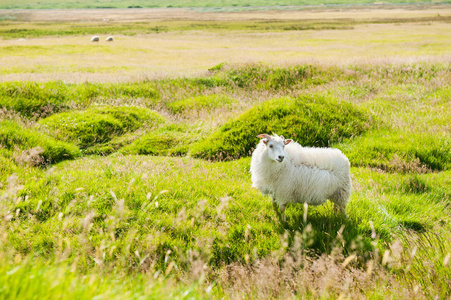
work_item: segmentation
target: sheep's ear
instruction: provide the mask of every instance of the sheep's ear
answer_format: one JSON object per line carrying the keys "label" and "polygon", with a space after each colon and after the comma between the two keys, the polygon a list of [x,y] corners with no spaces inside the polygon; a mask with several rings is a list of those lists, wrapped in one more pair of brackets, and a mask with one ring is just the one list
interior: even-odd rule
{"label": "sheep's ear", "polygon": [[284,144],[287,145],[293,141],[290,139],[286,139],[288,140],[284,140]]}
{"label": "sheep's ear", "polygon": [[283,140],[285,140],[285,137],[282,135],[279,137]]}

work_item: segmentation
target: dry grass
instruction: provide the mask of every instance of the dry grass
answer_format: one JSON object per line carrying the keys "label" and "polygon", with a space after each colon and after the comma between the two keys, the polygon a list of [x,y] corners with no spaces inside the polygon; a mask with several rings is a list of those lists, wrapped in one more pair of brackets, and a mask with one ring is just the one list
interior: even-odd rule
{"label": "dry grass", "polygon": [[[375,247],[371,259],[364,260],[356,254],[344,255],[340,243],[340,237],[334,242],[337,246],[330,255],[323,254],[319,256],[305,250],[305,246],[308,242],[309,226],[304,232],[295,236],[295,240],[292,246],[287,248],[287,236],[283,237],[283,248],[262,259],[257,259],[251,263],[233,263],[223,267],[218,271],[203,269],[201,264],[196,264],[191,261],[194,268],[190,277],[191,281],[213,276],[216,284],[222,287],[222,291],[227,298],[234,299],[298,299],[299,295],[304,299],[363,299],[374,298],[427,299],[427,295],[434,295],[434,287],[422,289],[416,281],[402,276],[396,276],[394,270],[398,269],[407,274],[411,271],[414,261],[423,260],[425,264],[427,259],[423,257],[416,257],[418,250],[417,245],[425,242],[412,242],[411,248],[405,249],[400,240],[395,240],[381,256]],[[429,276],[436,271],[442,259],[445,265],[449,263],[449,255],[440,253],[435,262],[430,262]],[[373,228],[373,238],[378,238]],[[203,275],[191,276],[199,273]],[[205,285],[211,283],[207,281]]]}
{"label": "dry grass", "polygon": [[22,150],[16,149],[13,155],[13,157],[15,161],[18,165],[22,165],[39,166],[45,163],[45,158],[40,154],[44,153],[44,149],[40,147],[36,147],[26,150]]}
{"label": "dry grass", "polygon": [[16,17],[18,21],[51,22],[95,22],[102,21],[133,22],[158,22],[166,20],[194,20],[199,21],[212,20],[216,21],[271,20],[277,19],[284,20],[315,19],[326,19],[330,20],[339,19],[354,19],[361,20],[370,19],[374,21],[389,19],[408,19],[437,17],[438,14],[443,17],[451,15],[451,8],[448,6],[437,5],[407,6],[395,7],[391,6],[385,7],[357,7],[348,9],[326,8],[320,8],[297,10],[276,10],[252,11],[230,12],[201,12],[191,9],[174,8],[168,9],[87,9],[65,10],[58,9],[52,10],[16,10],[10,11],[6,10],[0,11],[0,16],[5,15]]}
{"label": "dry grass", "polygon": [[290,257],[281,266],[272,259],[265,259],[257,262],[253,265],[232,264],[224,268],[221,273],[221,280],[226,289],[226,293],[233,299],[248,299],[251,294],[254,299],[292,299],[301,294],[306,298],[350,298],[354,299],[365,298],[361,291],[375,286],[376,278],[385,280],[387,275],[380,269],[375,275],[353,267],[344,267],[344,260],[338,261],[324,255],[318,258],[305,257],[301,260]]}
{"label": "dry grass", "polygon": [[130,36],[116,36],[113,43],[102,42],[95,44],[90,42],[90,36],[37,38],[24,40],[3,40],[0,49],[0,72],[2,81],[39,81],[62,80],[68,82],[118,82],[169,77],[182,77],[203,74],[209,68],[222,62],[235,63],[263,62],[272,65],[278,65],[317,61],[329,64],[344,64],[374,61],[414,61],[435,60],[448,61],[451,57],[451,27],[440,18],[451,16],[451,9],[446,6],[440,9],[432,8],[423,10],[403,9],[383,10],[369,9],[342,11],[283,11],[228,13],[204,13],[182,10],[129,10],[45,11],[17,12],[20,22],[6,26],[21,27],[33,26],[34,22],[80,22],[92,22],[93,26],[106,19],[119,23],[156,22],[184,22],[180,19],[201,21],[218,20],[229,22],[237,22],[249,20],[300,20],[311,20],[321,22],[325,20],[348,20],[351,25],[355,21],[361,22],[350,29],[286,31],[282,32],[258,32],[246,30],[197,30]]}

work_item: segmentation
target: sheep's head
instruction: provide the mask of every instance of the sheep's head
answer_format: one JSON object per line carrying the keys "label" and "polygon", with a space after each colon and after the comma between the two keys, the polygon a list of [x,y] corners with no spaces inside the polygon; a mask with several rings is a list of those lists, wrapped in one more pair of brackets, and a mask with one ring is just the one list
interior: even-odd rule
{"label": "sheep's head", "polygon": [[267,152],[268,157],[273,160],[278,162],[282,162],[284,159],[286,155],[285,150],[285,145],[289,144],[292,140],[290,139],[286,139],[282,136],[270,136],[266,134],[261,134],[257,136],[257,137],[261,138],[264,145],[266,146]]}

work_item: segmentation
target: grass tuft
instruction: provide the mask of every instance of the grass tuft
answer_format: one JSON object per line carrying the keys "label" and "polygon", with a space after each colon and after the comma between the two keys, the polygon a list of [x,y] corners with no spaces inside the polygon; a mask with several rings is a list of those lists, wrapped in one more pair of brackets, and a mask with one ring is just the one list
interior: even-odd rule
{"label": "grass tuft", "polygon": [[451,140],[445,135],[420,134],[412,133],[381,132],[356,138],[350,144],[338,145],[346,154],[350,160],[352,165],[370,167],[392,172],[400,172],[405,173],[409,172],[420,173],[435,171],[448,170],[451,166]]}
{"label": "grass tuft", "polygon": [[163,156],[168,155],[177,156],[186,155],[191,144],[199,139],[199,134],[197,133],[187,126],[182,124],[171,124],[149,132],[133,142],[129,145],[121,149],[120,152],[126,154],[153,155],[161,155]]}
{"label": "grass tuft", "polygon": [[29,82],[8,82],[0,83],[0,107],[18,112],[27,117],[38,118],[43,118],[55,113],[77,107],[86,107],[93,103],[107,100],[116,99],[123,102],[126,99],[147,99],[143,102],[149,105],[159,96],[153,85],[148,83],[100,84],[67,84],[60,81],[43,83]]}
{"label": "grass tuft", "polygon": [[210,111],[217,108],[230,108],[233,103],[236,103],[236,100],[232,99],[227,96],[223,95],[203,95],[184,99],[173,102],[168,104],[168,106],[172,113],[178,114],[182,113],[186,111],[198,110],[205,110]]}
{"label": "grass tuft", "polygon": [[49,129],[58,139],[74,143],[84,150],[97,144],[103,144],[113,139],[126,133],[135,131],[144,126],[151,128],[165,122],[165,119],[157,113],[148,109],[132,107],[94,106],[85,110],[65,112],[54,115],[39,121],[39,123]]}
{"label": "grass tuft", "polygon": [[59,162],[60,161],[69,159],[73,159],[81,155],[80,150],[75,146],[68,143],[56,140],[40,132],[22,126],[15,122],[3,120],[4,121],[0,121],[0,146],[10,151],[11,156],[12,151],[16,151],[18,155],[15,155],[17,161],[22,162],[29,163],[33,165],[41,165]]}

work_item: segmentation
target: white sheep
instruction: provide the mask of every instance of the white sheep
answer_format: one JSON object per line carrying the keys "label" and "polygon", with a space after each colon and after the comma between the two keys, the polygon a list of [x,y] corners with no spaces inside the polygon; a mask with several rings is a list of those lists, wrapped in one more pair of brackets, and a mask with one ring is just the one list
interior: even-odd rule
{"label": "white sheep", "polygon": [[91,38],[91,42],[99,42],[100,41],[100,37],[98,36],[94,36]]}
{"label": "white sheep", "polygon": [[109,42],[113,41],[113,36],[108,36],[106,39],[107,42]]}
{"label": "white sheep", "polygon": [[285,223],[285,209],[288,203],[305,203],[311,205],[320,205],[329,199],[334,203],[334,207],[346,217],[346,208],[351,192],[350,162],[340,150],[329,148],[316,148],[304,147],[293,141],[282,136],[262,134],[258,136],[261,140],[252,154],[250,171],[253,185],[264,194],[271,195],[275,212],[279,206],[282,220]]}

